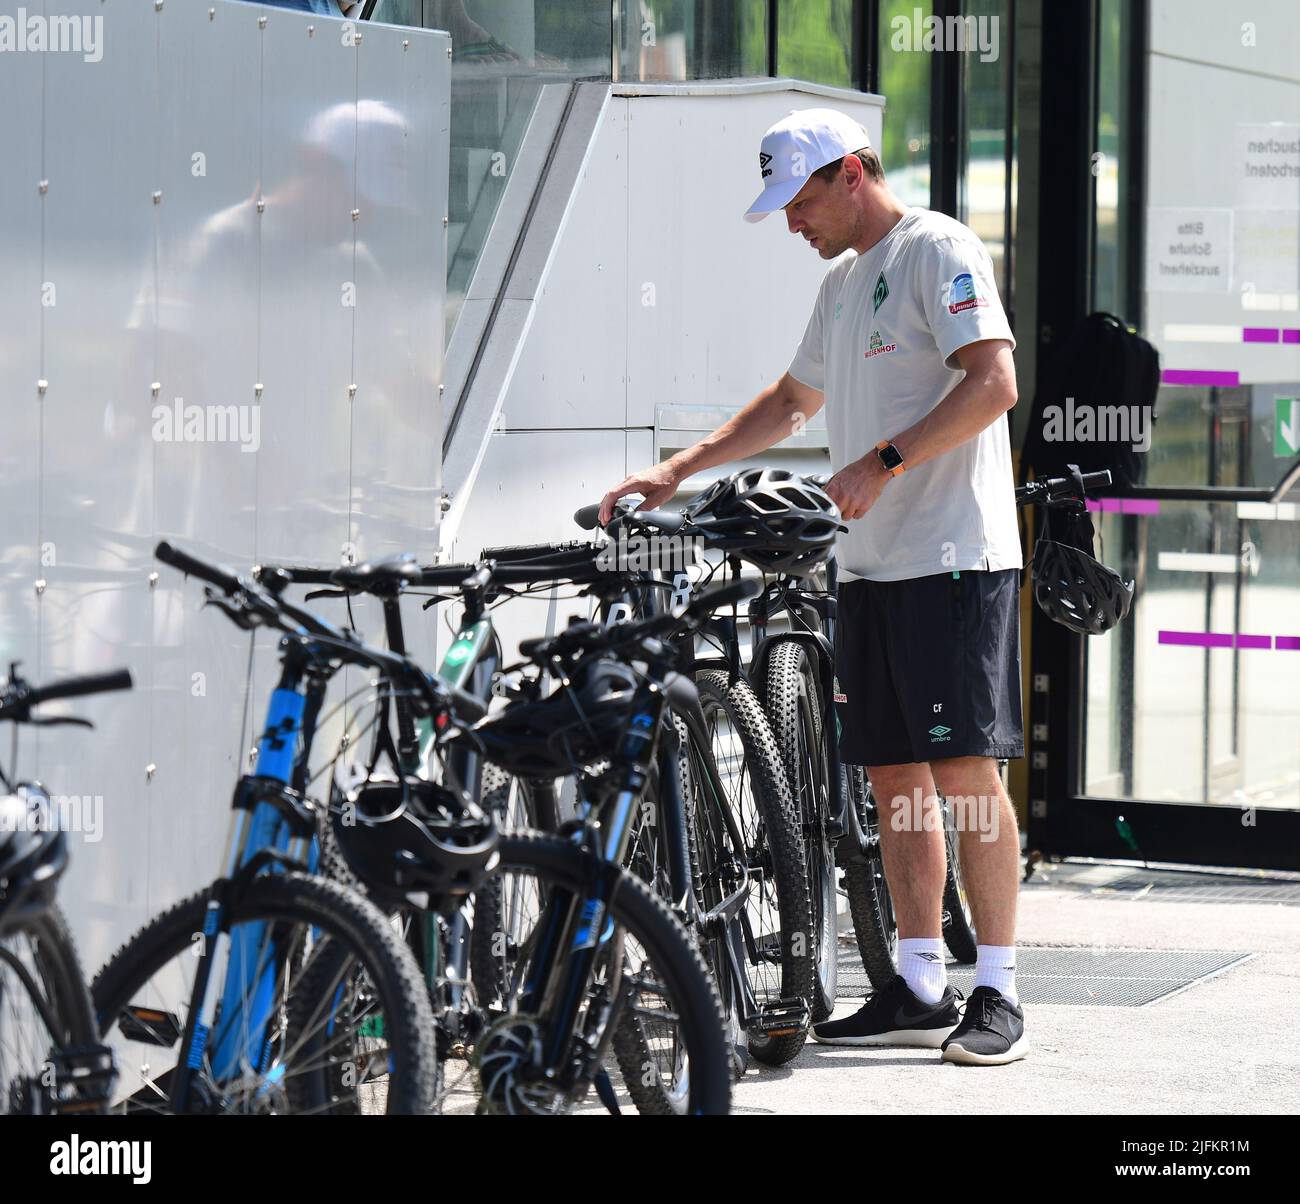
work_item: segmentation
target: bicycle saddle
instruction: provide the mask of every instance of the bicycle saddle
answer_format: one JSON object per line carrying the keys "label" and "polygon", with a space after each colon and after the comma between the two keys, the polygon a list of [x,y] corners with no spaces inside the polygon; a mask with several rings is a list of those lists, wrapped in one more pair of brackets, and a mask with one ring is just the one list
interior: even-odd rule
{"label": "bicycle saddle", "polygon": [[339,567],[330,576],[334,584],[345,589],[378,594],[398,592],[404,586],[417,582],[421,575],[421,567],[412,553],[401,553],[378,561],[366,562],[360,565]]}

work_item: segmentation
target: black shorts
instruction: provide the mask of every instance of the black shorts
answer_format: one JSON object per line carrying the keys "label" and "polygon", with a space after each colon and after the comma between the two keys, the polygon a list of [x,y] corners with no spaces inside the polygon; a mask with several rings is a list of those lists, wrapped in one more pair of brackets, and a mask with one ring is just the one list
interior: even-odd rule
{"label": "black shorts", "polygon": [[842,760],[852,765],[895,765],[962,756],[1008,758],[1024,756],[1019,637],[1019,571],[968,571],[897,581],[849,580],[839,585],[836,660],[836,696]]}

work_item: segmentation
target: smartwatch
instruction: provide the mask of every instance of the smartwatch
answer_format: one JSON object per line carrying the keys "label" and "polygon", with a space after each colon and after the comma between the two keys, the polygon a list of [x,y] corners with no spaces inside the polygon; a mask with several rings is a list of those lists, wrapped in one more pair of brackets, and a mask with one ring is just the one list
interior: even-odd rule
{"label": "smartwatch", "polygon": [[892,476],[897,476],[905,471],[905,465],[901,454],[893,443],[887,440],[882,440],[876,447],[877,454],[885,470]]}

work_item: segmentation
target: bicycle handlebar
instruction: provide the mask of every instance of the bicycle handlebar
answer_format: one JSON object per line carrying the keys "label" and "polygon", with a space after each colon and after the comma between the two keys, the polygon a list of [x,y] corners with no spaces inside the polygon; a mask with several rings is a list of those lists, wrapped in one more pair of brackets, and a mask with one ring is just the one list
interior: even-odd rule
{"label": "bicycle handlebar", "polygon": [[228,594],[239,592],[243,587],[238,576],[221,567],[210,565],[175,547],[166,541],[162,541],[156,546],[155,555],[157,559],[187,575],[196,577],[213,585]]}
{"label": "bicycle handlebar", "polygon": [[129,670],[121,669],[103,673],[79,676],[32,689],[27,696],[27,705],[32,706],[52,700],[133,689],[133,680]]}
{"label": "bicycle handlebar", "polygon": [[[1029,504],[1042,505],[1068,501],[1082,501],[1090,489],[1103,488],[1112,484],[1112,475],[1108,469],[1074,476],[1036,480],[1015,488],[1015,499],[1018,506]],[[1077,473],[1078,466],[1070,466]]]}

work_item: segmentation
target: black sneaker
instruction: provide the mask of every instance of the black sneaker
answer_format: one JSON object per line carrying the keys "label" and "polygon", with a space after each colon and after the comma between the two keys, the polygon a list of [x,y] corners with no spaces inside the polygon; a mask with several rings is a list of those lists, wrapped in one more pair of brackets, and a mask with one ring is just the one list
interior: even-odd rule
{"label": "black sneaker", "polygon": [[937,1049],[958,1023],[957,993],[949,986],[938,1003],[927,1004],[914,995],[901,976],[896,976],[887,988],[868,997],[861,1009],[850,1017],[813,1025],[812,1032],[815,1040],[824,1044],[860,1046],[909,1046]]}
{"label": "black sneaker", "polygon": [[942,1061],[969,1065],[1000,1065],[1023,1058],[1028,1051],[1028,1044],[1024,1034],[1024,1011],[992,987],[977,987],[967,999],[961,1023],[942,1045]]}

